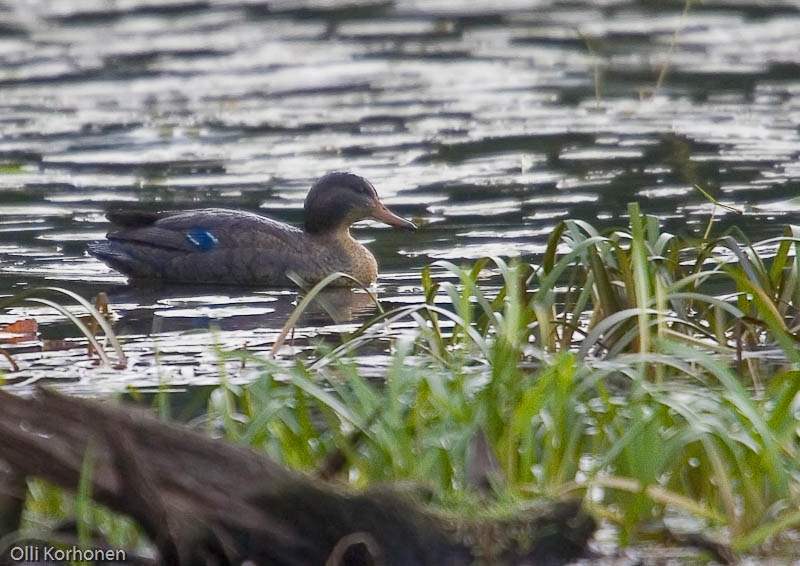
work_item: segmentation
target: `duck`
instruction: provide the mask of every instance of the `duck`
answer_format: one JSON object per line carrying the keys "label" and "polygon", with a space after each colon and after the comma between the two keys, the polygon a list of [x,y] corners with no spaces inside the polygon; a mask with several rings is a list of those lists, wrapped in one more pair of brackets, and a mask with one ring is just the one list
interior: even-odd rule
{"label": "duck", "polygon": [[[310,287],[334,272],[343,272],[367,287],[377,280],[378,265],[374,255],[351,236],[350,225],[368,217],[402,229],[417,229],[413,222],[390,211],[381,201],[373,185],[363,177],[349,172],[335,171],[322,176],[312,186],[304,202],[305,225],[303,229],[252,212],[220,208],[213,208],[173,211],[112,210],[105,215],[112,225],[105,240],[88,244],[88,253],[134,280],[146,280],[168,283],[279,287],[292,286]],[[341,276],[332,283],[337,286],[359,286],[352,280]]]}

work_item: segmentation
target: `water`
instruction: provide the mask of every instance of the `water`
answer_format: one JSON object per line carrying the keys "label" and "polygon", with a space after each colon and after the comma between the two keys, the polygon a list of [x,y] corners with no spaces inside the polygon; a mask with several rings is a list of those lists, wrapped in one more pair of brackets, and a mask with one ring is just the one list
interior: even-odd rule
{"label": "water", "polygon": [[[292,223],[300,223],[302,202],[313,179],[330,170],[349,169],[369,178],[390,207],[422,225],[413,235],[366,221],[353,232],[373,250],[382,265],[377,291],[387,306],[421,300],[418,272],[438,258],[461,263],[491,254],[520,255],[535,262],[556,222],[572,216],[604,226],[625,225],[626,202],[637,200],[675,232],[702,234],[712,208],[693,186],[697,184],[743,214],[717,210],[717,231],[736,223],[753,241],[778,234],[800,211],[800,8],[796,2],[706,1],[683,16],[683,2],[434,1],[350,2],[173,1],[0,1],[0,295],[40,285],[57,285],[89,297],[106,290],[117,317],[115,327],[131,360],[124,371],[96,365],[87,356],[76,329],[54,310],[27,303],[0,314],[0,325],[31,316],[40,322],[40,335],[2,346],[11,351],[21,370],[5,376],[17,389],[45,380],[73,392],[99,393],[133,387],[201,385],[218,382],[220,369],[215,346],[268,352],[298,298],[293,290],[242,289],[132,288],[121,276],[85,253],[85,243],[104,237],[104,210],[117,207],[164,209],[221,206],[256,210]],[[366,294],[340,293],[302,319],[290,356],[321,335],[332,341],[374,312]],[[228,364],[230,379],[249,382],[256,371]],[[660,88],[654,88],[665,63],[669,70]]]}

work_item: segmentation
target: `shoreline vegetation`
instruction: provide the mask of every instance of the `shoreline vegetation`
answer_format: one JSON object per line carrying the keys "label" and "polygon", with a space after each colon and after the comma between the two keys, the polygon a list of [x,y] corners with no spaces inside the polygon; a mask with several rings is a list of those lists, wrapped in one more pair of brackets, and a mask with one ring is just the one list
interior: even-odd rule
{"label": "shoreline vegetation", "polygon": [[[535,501],[579,500],[588,514],[610,527],[619,548],[642,543],[681,544],[698,547],[720,562],[731,561],[736,553],[786,557],[798,544],[790,535],[800,526],[800,478],[798,474],[798,392],[800,388],[800,267],[797,262],[800,227],[788,226],[783,236],[752,245],[737,231],[697,241],[668,233],[632,203],[629,228],[600,233],[585,221],[560,222],[538,264],[489,257],[464,268],[440,261],[421,271],[422,302],[378,314],[336,347],[320,345],[312,358],[270,359],[245,351],[219,352],[220,356],[261,368],[262,378],[246,386],[233,386],[222,373],[220,386],[208,397],[207,430],[261,453],[280,465],[361,490],[384,484],[411,485],[427,506],[457,516],[510,517]],[[357,353],[372,344],[390,351],[385,379],[366,378]],[[38,524],[53,492],[33,482],[23,524]],[[488,294],[481,285],[488,275],[503,280],[499,292]],[[168,413],[169,396],[159,395],[160,413]],[[310,301],[320,286],[306,293]],[[98,518],[84,510],[85,520]]]}
{"label": "shoreline vegetation", "polygon": [[[580,499],[543,503],[500,516],[477,515],[467,518],[424,510],[418,499],[385,485],[357,492],[319,480],[277,464],[258,452],[160,421],[141,408],[68,397],[42,389],[30,400],[0,392],[0,454],[11,466],[17,482],[33,475],[70,489],[91,475],[91,497],[135,519],[158,550],[158,563],[171,565],[244,563],[293,566],[390,564],[400,566],[456,566],[464,564],[563,564],[582,554],[596,522],[581,509]],[[39,541],[15,540],[10,552],[25,548],[44,555],[48,547]],[[132,550],[126,558],[136,564],[153,563]],[[84,549],[94,541],[77,536]],[[94,556],[102,550],[85,551]]]}

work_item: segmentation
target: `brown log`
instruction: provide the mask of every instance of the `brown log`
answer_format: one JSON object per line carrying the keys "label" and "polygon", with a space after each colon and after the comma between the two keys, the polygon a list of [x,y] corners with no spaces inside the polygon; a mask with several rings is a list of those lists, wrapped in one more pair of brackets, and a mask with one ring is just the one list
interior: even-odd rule
{"label": "brown log", "polygon": [[68,397],[43,389],[30,399],[0,392],[0,457],[11,471],[9,478],[37,477],[75,491],[87,449],[91,444],[93,457],[93,498],[137,520],[157,548],[163,565],[239,564],[248,559],[254,564],[276,566],[421,566],[560,564],[582,555],[596,525],[576,501],[546,502],[503,521],[443,519],[406,496],[385,488],[352,494],[328,483],[288,469],[247,448],[211,438],[187,428],[160,421],[140,407]]}

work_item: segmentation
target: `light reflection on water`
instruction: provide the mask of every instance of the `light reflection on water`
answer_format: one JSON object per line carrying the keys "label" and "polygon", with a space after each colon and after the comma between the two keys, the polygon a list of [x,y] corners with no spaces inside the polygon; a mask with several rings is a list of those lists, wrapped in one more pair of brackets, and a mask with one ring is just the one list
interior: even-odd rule
{"label": "light reflection on water", "polygon": [[[349,169],[369,177],[389,205],[422,225],[413,235],[365,222],[354,233],[378,255],[382,268],[379,292],[387,307],[421,301],[418,272],[429,262],[443,257],[458,264],[488,255],[520,255],[535,262],[557,220],[573,216],[606,226],[625,225],[626,202],[636,200],[675,231],[702,233],[712,212],[695,183],[744,215],[716,211],[720,231],[735,222],[755,241],[776,233],[796,218],[800,153],[800,12],[794,2],[706,2],[681,18],[682,5],[644,6],[631,1],[564,3],[550,1],[454,2],[450,1],[338,4],[309,2],[209,2],[208,8],[174,3],[40,2],[8,3],[0,37],[0,294],[38,285],[60,285],[90,297],[107,290],[118,318],[114,324],[133,360],[127,372],[93,367],[77,349],[40,353],[34,345],[19,346],[22,370],[15,380],[26,385],[45,377],[76,390],[105,391],[129,385],[152,386],[166,379],[176,385],[214,382],[219,373],[214,346],[267,351],[299,299],[292,290],[208,290],[127,288],[124,278],[85,254],[85,245],[105,233],[104,210],[117,207],[174,208],[221,206],[254,210],[299,224],[304,196],[313,180],[327,170]],[[376,312],[364,295],[356,293],[308,313],[301,321],[293,351],[301,351],[317,335],[336,341],[341,332]],[[62,316],[26,305],[2,314],[0,322],[36,315],[46,337],[77,337]],[[670,71],[662,88],[652,95],[659,69],[669,60]],[[255,371],[230,367],[233,380],[250,381]],[[361,362],[380,365],[375,351]],[[680,25],[674,52],[668,46]]]}

